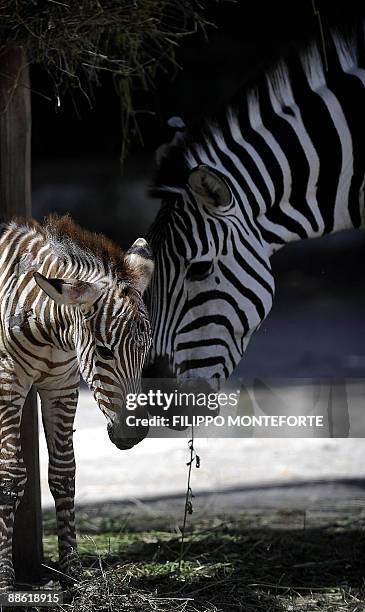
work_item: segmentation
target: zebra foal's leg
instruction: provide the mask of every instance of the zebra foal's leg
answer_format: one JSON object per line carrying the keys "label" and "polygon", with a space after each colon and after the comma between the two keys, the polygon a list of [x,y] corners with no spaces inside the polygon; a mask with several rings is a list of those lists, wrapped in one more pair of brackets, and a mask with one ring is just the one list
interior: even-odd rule
{"label": "zebra foal's leg", "polygon": [[20,384],[13,370],[10,358],[0,355],[1,364],[0,371],[0,590],[9,590],[13,588],[15,578],[12,559],[12,539],[15,513],[23,495],[27,478],[25,465],[23,461],[21,450],[20,430],[22,410],[29,389]]}
{"label": "zebra foal's leg", "polygon": [[75,516],[74,502],[75,488],[75,462],[73,446],[73,426],[78,397],[78,391],[79,379],[77,385],[69,387],[62,391],[37,389],[41,398],[42,416],[49,456],[48,483],[55,503],[59,552],[59,570],[65,575],[59,579],[62,586],[68,587],[81,575],[82,567],[76,549]]}

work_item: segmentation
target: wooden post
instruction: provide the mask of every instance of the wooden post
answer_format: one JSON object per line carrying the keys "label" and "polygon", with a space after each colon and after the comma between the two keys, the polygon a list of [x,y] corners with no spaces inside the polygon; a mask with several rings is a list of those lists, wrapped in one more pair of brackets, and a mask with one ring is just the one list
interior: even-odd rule
{"label": "wooden post", "polygon": [[[19,46],[0,51],[0,215],[4,220],[16,216],[31,216],[31,114],[29,68],[25,51]],[[33,389],[27,398],[23,412],[21,435],[24,460],[26,464],[28,479],[24,496],[16,514],[13,547],[14,564],[17,581],[30,582],[39,580],[41,574],[42,552],[42,524],[39,467],[38,424],[36,395]]]}

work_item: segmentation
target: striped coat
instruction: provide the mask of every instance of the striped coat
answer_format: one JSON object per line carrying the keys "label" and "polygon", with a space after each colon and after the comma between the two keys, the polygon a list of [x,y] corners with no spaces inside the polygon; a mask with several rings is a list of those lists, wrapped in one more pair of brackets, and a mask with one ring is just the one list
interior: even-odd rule
{"label": "striped coat", "polygon": [[43,226],[30,222],[11,222],[3,225],[0,240],[0,424],[1,431],[0,494],[0,588],[7,589],[12,586],[14,576],[12,564],[12,534],[14,514],[24,491],[26,472],[22,458],[20,442],[20,424],[23,404],[31,386],[35,385],[41,398],[42,414],[49,454],[49,485],[56,504],[61,572],[74,578],[80,569],[76,551],[74,520],[74,489],[75,467],[72,438],[74,417],[77,403],[80,371],[108,422],[109,437],[119,449],[129,448],[146,436],[146,430],[126,428],[126,393],[138,391],[143,364],[151,342],[149,320],[141,298],[154,268],[147,242],[142,239],[137,240],[126,255],[105,238],[82,230],[67,217],[49,217]]}
{"label": "striped coat", "polygon": [[148,235],[155,257],[155,271],[147,297],[154,337],[153,361],[157,369],[182,378],[196,377],[226,379],[240,361],[254,332],[269,313],[274,299],[275,284],[270,261],[272,254],[292,241],[318,237],[349,228],[363,227],[365,219],[364,203],[365,149],[365,74],[364,23],[359,23],[348,37],[332,32],[326,47],[328,70],[324,66],[320,46],[312,41],[301,52],[292,52],[277,61],[270,70],[261,74],[252,85],[239,91],[230,104],[198,126],[177,134],[170,146],[164,146],[153,192],[163,198],[162,207]]}

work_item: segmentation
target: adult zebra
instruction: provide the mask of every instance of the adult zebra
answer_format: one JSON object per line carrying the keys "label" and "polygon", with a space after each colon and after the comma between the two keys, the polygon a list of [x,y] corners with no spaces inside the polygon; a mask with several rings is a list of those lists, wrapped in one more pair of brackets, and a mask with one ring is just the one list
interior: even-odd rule
{"label": "adult zebra", "polygon": [[[56,506],[60,567],[65,579],[77,576],[80,568],[76,550],[74,515],[74,495],[75,465],[73,447],[73,427],[81,372],[108,421],[108,436],[118,448],[129,449],[146,435],[146,428],[126,427],[125,394],[138,392],[143,364],[151,342],[150,327],[142,296],[154,268],[148,245],[144,239],[138,239],[126,254],[104,237],[83,230],[66,217],[50,216],[42,227],[34,222],[10,222],[2,225],[0,241],[0,381],[0,590],[12,588],[14,578],[12,559],[12,536],[14,515],[24,491],[26,471],[21,455],[20,438],[20,424],[23,404],[30,387],[34,384],[40,394],[43,420],[49,455],[49,484]],[[146,417],[145,409],[139,409],[139,416]]]}
{"label": "adult zebra", "polygon": [[155,271],[147,297],[154,337],[154,345],[151,359],[160,375],[167,372],[180,378],[227,378],[239,362],[253,333],[270,311],[274,296],[274,281],[270,264],[271,255],[289,242],[321,236],[348,228],[358,228],[364,223],[365,117],[364,23],[359,23],[348,37],[332,31],[326,49],[327,71],[321,56],[322,48],[315,42],[308,43],[302,51],[292,52],[258,77],[254,85],[240,92],[232,102],[196,130],[177,133],[171,145],[160,150],[162,156],[153,193],[163,197],[162,207],[148,235],[155,257]]}

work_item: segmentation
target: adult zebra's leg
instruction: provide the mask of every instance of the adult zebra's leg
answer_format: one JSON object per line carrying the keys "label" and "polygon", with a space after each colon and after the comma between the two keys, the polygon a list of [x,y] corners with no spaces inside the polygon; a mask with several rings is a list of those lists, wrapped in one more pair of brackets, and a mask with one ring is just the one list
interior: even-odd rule
{"label": "adult zebra's leg", "polygon": [[49,456],[48,480],[50,489],[55,502],[59,551],[59,569],[63,575],[60,579],[61,586],[69,586],[78,579],[82,571],[81,563],[77,554],[76,543],[74,498],[75,492],[75,462],[73,446],[73,426],[78,397],[79,378],[77,383],[62,391],[38,389],[41,398],[42,416]]}
{"label": "adult zebra's leg", "polygon": [[24,492],[27,478],[21,450],[20,429],[23,405],[30,386],[26,388],[20,384],[14,372],[9,358],[3,358],[0,370],[0,590],[12,590],[15,578],[12,559],[12,543],[14,520],[16,511]]}

